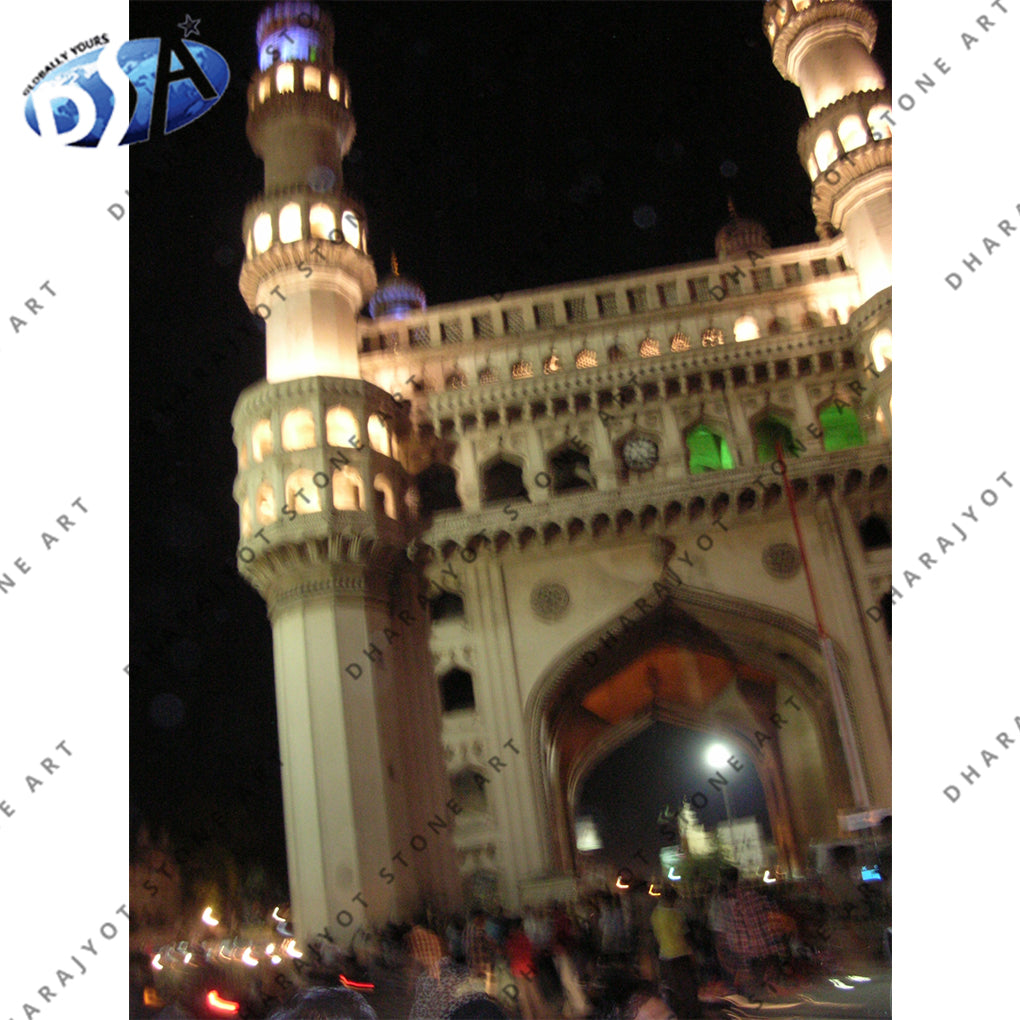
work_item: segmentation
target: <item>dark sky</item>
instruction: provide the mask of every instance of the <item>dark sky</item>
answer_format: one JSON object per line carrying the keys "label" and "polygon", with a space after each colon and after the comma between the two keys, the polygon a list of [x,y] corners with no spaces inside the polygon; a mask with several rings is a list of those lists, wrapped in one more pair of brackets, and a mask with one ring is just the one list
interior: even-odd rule
{"label": "dark sky", "polygon": [[728,765],[717,770],[706,763],[707,748],[722,741],[720,736],[657,722],[623,746],[610,753],[588,774],[578,798],[576,817],[590,816],[595,822],[604,846],[598,857],[628,865],[639,874],[641,860],[654,861],[659,848],[673,841],[664,837],[657,824],[657,811],[667,805],[675,809],[686,798],[701,806],[697,811],[699,822],[710,830],[727,821],[722,779],[725,783],[733,820],[756,816],[766,840],[771,834],[762,786],[756,770],[746,754],[734,746],[730,747],[738,769]]}
{"label": "dark sky", "polygon": [[[366,207],[370,251],[382,278],[395,248],[404,274],[420,280],[432,304],[708,258],[730,194],[741,213],[764,221],[776,247],[814,240],[808,181],[795,156],[797,132],[806,115],[799,92],[772,67],[758,3],[391,3],[330,5],[337,27],[335,56],[350,78],[358,134],[345,164],[345,188]],[[181,830],[204,815],[231,832],[231,846],[283,877],[285,865],[270,631],[262,600],[236,577],[237,510],[230,493],[236,467],[229,417],[240,390],[265,375],[264,334],[237,294],[243,207],[262,190],[262,166],[245,141],[246,89],[256,58],[254,28],[261,3],[132,3],[131,37],[180,37],[185,14],[201,19],[198,40],[223,54],[232,71],[228,92],[204,117],[170,135],[131,148],[131,819]],[[874,4],[881,26],[876,58],[889,73],[891,5]]]}

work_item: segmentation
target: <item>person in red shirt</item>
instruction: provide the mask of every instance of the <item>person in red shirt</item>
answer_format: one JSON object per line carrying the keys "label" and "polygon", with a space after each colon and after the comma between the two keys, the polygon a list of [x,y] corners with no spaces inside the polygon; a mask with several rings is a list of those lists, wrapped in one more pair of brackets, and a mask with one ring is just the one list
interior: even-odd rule
{"label": "person in red shirt", "polygon": [[525,932],[521,920],[516,918],[511,921],[504,947],[504,951],[510,970],[514,977],[518,993],[518,1000],[523,1020],[540,1020],[552,1015],[538,987],[533,945]]}

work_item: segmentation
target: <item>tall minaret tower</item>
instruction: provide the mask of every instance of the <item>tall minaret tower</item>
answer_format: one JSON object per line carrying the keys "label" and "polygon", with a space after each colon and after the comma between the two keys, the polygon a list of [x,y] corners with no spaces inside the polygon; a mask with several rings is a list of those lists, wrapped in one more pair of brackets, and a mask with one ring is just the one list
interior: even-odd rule
{"label": "tall minaret tower", "polygon": [[405,499],[409,481],[401,461],[411,437],[406,407],[360,377],[357,314],[376,288],[376,274],[367,250],[363,210],[343,192],[342,161],[356,133],[347,78],[333,63],[334,28],[329,15],[313,2],[282,2],[266,8],[257,22],[259,68],[248,89],[247,137],[265,166],[265,192],[248,205],[242,225],[247,254],[238,284],[249,309],[266,322],[267,379],[242,392],[232,418],[240,466],[233,490],[240,509],[239,571],[265,599],[272,624],[292,921],[305,939],[324,931],[338,942],[349,940],[359,925],[406,917],[426,899],[441,909],[456,905],[460,885],[449,836],[454,814],[440,748],[441,708],[427,643],[427,602],[405,551],[418,528]]}
{"label": "tall minaret tower", "polygon": [[891,139],[889,119],[891,95],[881,71],[871,56],[878,23],[871,9],[856,0],[770,0],[765,4],[764,30],[771,43],[774,63],[782,75],[800,88],[810,117],[799,132],[798,153],[813,185],[812,203],[820,238],[827,238],[841,231],[847,240],[846,259],[857,270],[864,300],[891,285],[892,272]]}

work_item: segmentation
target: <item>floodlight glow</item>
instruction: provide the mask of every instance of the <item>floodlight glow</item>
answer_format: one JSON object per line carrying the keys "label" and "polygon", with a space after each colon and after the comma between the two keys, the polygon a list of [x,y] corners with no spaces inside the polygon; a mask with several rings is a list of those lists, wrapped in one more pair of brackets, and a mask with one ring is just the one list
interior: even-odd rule
{"label": "floodlight glow", "polygon": [[847,980],[859,983],[866,983],[871,981],[871,978],[869,977],[857,975],[847,975]]}
{"label": "floodlight glow", "polygon": [[763,881],[767,884],[772,884],[777,881],[777,877],[770,877],[770,871],[766,870],[763,877]]}
{"label": "floodlight glow", "polygon": [[189,952],[184,955],[183,961],[185,965],[189,964],[193,957],[193,953]]}
{"label": "floodlight glow", "polygon": [[212,916],[212,906],[207,906],[203,912],[201,919],[206,925],[213,926],[217,926],[220,921]]}
{"label": "floodlight glow", "polygon": [[853,990],[853,986],[846,984],[837,978],[829,978],[829,981],[837,988],[844,990]]}
{"label": "floodlight glow", "polygon": [[730,750],[720,742],[710,746],[706,752],[706,760],[712,768],[721,768],[726,765],[730,756]]}
{"label": "floodlight glow", "polygon": [[274,908],[271,915],[274,920],[280,923],[286,922],[285,920],[279,913],[279,908],[275,907]]}
{"label": "floodlight glow", "polygon": [[300,959],[304,956],[301,951],[297,949],[296,942],[290,939],[290,944],[285,947],[285,951],[290,958]]}
{"label": "floodlight glow", "polygon": [[654,884],[650,884],[648,892],[649,895],[655,897],[660,897],[662,894],[661,888],[657,890]]}
{"label": "floodlight glow", "polygon": [[156,970],[160,971],[164,969],[163,965],[160,961],[160,953],[157,953],[152,960],[152,967]]}
{"label": "floodlight glow", "polygon": [[241,959],[243,963],[251,967],[254,967],[258,965],[257,959],[252,955],[250,945],[243,950]]}
{"label": "floodlight glow", "polygon": [[669,880],[674,881],[678,881],[682,879],[682,876],[679,874],[674,874],[674,867],[670,866],[669,870],[668,875]]}
{"label": "floodlight glow", "polygon": [[630,888],[630,883],[622,883],[622,875],[617,877],[616,884],[616,888],[623,890],[626,890]]}
{"label": "floodlight glow", "polygon": [[276,948],[275,943],[271,943],[266,946],[265,951],[266,955],[269,956],[275,953]]}
{"label": "floodlight glow", "polygon": [[278,965],[282,959],[279,955],[274,954],[270,957],[270,961],[273,966]]}

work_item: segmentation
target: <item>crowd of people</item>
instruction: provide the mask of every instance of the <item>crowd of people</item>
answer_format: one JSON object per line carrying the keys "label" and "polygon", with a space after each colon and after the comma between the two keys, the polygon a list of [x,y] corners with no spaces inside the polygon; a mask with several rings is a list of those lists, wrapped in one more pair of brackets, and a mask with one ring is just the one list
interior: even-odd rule
{"label": "crowd of people", "polygon": [[551,1017],[664,1018],[694,1018],[703,1016],[702,998],[719,1000],[729,992],[762,1002],[835,967],[864,971],[889,955],[884,935],[891,921],[887,882],[873,886],[854,880],[849,866],[836,854],[836,869],[823,881],[766,885],[759,879],[742,881],[735,867],[724,868],[715,883],[636,885],[623,892],[601,892],[571,905],[560,903],[525,907],[520,916],[507,916],[502,909],[476,910],[468,917],[422,917],[404,936],[407,990],[413,998],[408,1020],[451,1016],[468,1002],[476,1012],[456,1015],[518,1016],[525,1020]]}
{"label": "crowd of people", "polygon": [[[427,911],[412,924],[352,947],[363,973],[389,976],[402,972],[399,999],[409,1020],[455,1017],[606,1018],[633,1020],[683,1020],[704,1016],[705,1004],[736,993],[751,1001],[767,1001],[838,967],[849,973],[862,973],[889,958],[891,858],[883,863],[882,881],[865,882],[851,852],[833,854],[831,871],[810,881],[766,883],[760,878],[741,879],[735,867],[724,867],[715,880],[653,884],[632,882],[629,887],[593,893],[569,904],[527,905],[514,917],[497,907],[444,918]],[[370,1003],[351,988],[302,990],[271,1015],[277,1019],[394,1016],[378,1010],[383,996]]]}

